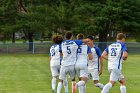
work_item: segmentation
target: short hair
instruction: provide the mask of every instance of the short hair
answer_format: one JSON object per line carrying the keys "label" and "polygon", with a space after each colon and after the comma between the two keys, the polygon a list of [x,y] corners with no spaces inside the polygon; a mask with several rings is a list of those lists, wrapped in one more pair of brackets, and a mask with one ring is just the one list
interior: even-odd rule
{"label": "short hair", "polygon": [[52,38],[53,43],[58,44],[62,43],[63,39],[61,35],[54,35]]}
{"label": "short hair", "polygon": [[116,39],[119,40],[123,40],[121,39],[126,38],[126,36],[122,33],[118,33]]}
{"label": "short hair", "polygon": [[65,37],[67,40],[71,39],[72,35],[73,35],[72,32],[69,31],[65,33]]}
{"label": "short hair", "polygon": [[83,39],[84,39],[84,35],[81,33],[80,32],[77,36],[77,38],[78,40]]}
{"label": "short hair", "polygon": [[87,39],[94,40],[93,36],[90,35],[86,37],[89,38]]}

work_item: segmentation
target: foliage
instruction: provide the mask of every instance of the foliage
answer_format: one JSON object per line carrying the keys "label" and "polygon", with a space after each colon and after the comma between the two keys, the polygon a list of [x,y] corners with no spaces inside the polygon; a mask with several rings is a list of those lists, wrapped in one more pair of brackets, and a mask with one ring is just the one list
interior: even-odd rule
{"label": "foliage", "polygon": [[76,34],[79,33],[83,33],[87,35],[90,34],[95,35],[99,34],[99,41],[102,42],[102,41],[106,42],[108,38],[107,37],[107,33],[108,35],[111,31],[120,32],[128,32],[132,34],[137,37],[136,35],[138,35],[140,28],[140,5],[139,0],[15,0],[17,1],[9,0],[2,0],[0,4],[0,32],[2,33],[7,32],[9,33],[19,31],[23,31],[26,35],[28,38],[28,34],[31,33],[33,34],[37,32],[41,33],[45,31],[45,32],[50,33],[59,33],[63,34],[67,31],[73,31],[75,35]]}

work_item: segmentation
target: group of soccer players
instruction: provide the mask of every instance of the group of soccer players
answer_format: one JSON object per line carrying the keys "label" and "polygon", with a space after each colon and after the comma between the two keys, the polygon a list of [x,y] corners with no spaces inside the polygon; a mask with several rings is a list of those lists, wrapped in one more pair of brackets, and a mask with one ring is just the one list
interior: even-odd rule
{"label": "group of soccer players", "polygon": [[[110,45],[104,50],[102,54],[101,55],[101,50],[96,46],[94,44],[94,40],[92,36],[88,36],[85,38],[83,34],[78,34],[77,36],[77,40],[72,40],[73,36],[72,32],[66,32],[65,34],[65,38],[66,40],[64,42],[62,36],[59,35],[53,36],[52,40],[54,43],[55,44],[51,46],[50,51],[50,66],[52,74],[52,93],[61,93],[62,85],[64,86],[65,92],[66,93],[70,92],[68,90],[67,74],[69,74],[69,76],[72,82],[72,93],[76,93],[76,89],[78,88],[79,89],[79,93],[86,93],[86,82],[88,81],[89,77],[90,76],[91,76],[95,86],[101,89],[102,89],[101,93],[108,93],[110,88],[115,84],[115,82],[119,80],[121,84],[120,89],[121,93],[126,93],[125,79],[121,71],[121,69],[122,61],[127,59],[128,53],[127,54],[127,49],[125,43],[125,36],[123,33],[119,33],[117,36],[117,42],[114,43]],[[102,73],[103,67],[103,59],[107,59],[108,61],[108,68],[110,75],[110,81],[104,86],[103,84],[99,83],[99,78]],[[56,90],[56,84],[57,78],[59,75],[59,81]],[[75,80],[75,77],[77,76],[79,80],[76,84]]]}

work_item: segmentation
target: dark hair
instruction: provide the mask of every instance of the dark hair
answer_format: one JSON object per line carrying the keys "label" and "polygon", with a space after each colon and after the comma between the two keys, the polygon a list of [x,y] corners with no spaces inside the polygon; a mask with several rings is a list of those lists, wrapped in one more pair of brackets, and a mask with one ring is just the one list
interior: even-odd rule
{"label": "dark hair", "polygon": [[61,35],[54,35],[52,38],[53,43],[58,44],[62,43],[63,39]]}
{"label": "dark hair", "polygon": [[126,36],[122,33],[118,33],[116,39],[119,40],[123,40],[121,39],[126,38]]}
{"label": "dark hair", "polygon": [[84,39],[84,35],[81,33],[80,32],[77,36],[77,38],[78,40],[83,39]]}
{"label": "dark hair", "polygon": [[65,37],[67,40],[71,39],[72,35],[73,35],[72,32],[69,31],[65,33]]}
{"label": "dark hair", "polygon": [[89,38],[87,39],[94,40],[93,36],[90,35],[86,37]]}

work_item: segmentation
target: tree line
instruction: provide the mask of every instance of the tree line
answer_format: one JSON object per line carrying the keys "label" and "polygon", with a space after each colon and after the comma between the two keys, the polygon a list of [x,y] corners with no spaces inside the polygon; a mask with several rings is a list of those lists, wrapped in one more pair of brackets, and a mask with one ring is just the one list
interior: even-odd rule
{"label": "tree line", "polygon": [[58,33],[63,35],[66,31],[71,31],[75,34],[79,33],[83,33],[87,35],[90,34],[95,35],[99,34],[99,42],[107,42],[108,38],[108,34],[114,32],[127,32],[131,34],[135,37],[137,41],[140,41],[140,36],[139,32],[140,28],[140,0],[0,0],[0,35],[3,35],[3,40],[5,40],[9,38],[11,38],[13,43],[15,42],[15,34],[16,32],[20,32],[24,33],[26,39],[30,42],[29,45],[29,49],[32,50],[32,46],[34,38],[34,34],[37,33]]}

